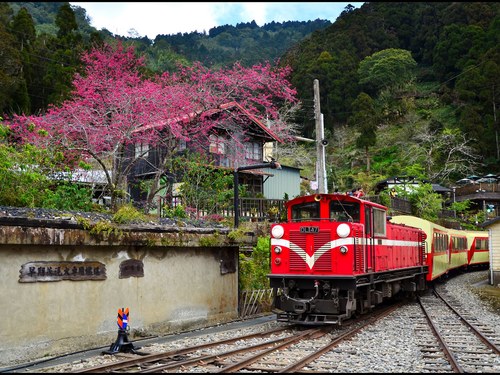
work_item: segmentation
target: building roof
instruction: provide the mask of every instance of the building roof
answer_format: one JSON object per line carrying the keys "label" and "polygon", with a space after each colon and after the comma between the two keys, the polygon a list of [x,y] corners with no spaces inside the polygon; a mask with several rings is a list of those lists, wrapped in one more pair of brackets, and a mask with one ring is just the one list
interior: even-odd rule
{"label": "building roof", "polygon": [[497,217],[490,219],[478,225],[481,226],[479,227],[486,228],[495,223],[499,221],[500,220],[500,216],[497,216]]}
{"label": "building roof", "polygon": [[237,102],[233,101],[221,105],[217,108],[209,109],[210,110],[192,112],[184,115],[168,119],[164,121],[154,123],[142,126],[134,130],[134,133],[156,128],[161,128],[169,124],[180,122],[188,122],[199,116],[210,116],[221,112],[225,110],[237,109],[250,119],[257,127],[260,130],[270,139],[283,143],[282,139],[247,110]]}
{"label": "building roof", "polygon": [[109,183],[103,170],[89,170],[77,169],[71,172],[57,172],[52,175],[52,178],[56,180],[71,179],[71,181],[86,184],[100,184],[105,185]]}
{"label": "building roof", "polygon": [[452,189],[442,186],[438,184],[431,184],[433,189],[433,191],[440,193],[452,192]]}
{"label": "building roof", "polygon": [[[391,185],[418,185],[421,183],[430,183],[429,181],[425,180],[420,181],[415,178],[417,177],[409,176],[394,176],[378,182],[375,187],[375,191],[380,191],[387,187]],[[452,192],[452,189],[443,186],[438,184],[431,183],[433,191],[440,193]]]}

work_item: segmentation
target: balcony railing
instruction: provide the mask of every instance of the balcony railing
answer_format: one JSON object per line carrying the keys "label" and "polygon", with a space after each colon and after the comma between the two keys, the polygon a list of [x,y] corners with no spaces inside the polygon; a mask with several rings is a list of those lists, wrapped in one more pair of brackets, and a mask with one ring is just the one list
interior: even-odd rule
{"label": "balcony railing", "polygon": [[482,192],[500,192],[500,183],[474,183],[463,186],[457,187],[455,190],[455,195],[458,196],[466,195],[470,195]]}
{"label": "balcony railing", "polygon": [[[391,197],[390,200],[389,208],[395,211],[397,211],[401,213],[410,214],[412,213],[412,209],[410,201],[406,199],[402,198],[395,197]],[[366,196],[365,199],[375,203],[383,204],[380,198],[380,195],[373,195],[371,196]]]}

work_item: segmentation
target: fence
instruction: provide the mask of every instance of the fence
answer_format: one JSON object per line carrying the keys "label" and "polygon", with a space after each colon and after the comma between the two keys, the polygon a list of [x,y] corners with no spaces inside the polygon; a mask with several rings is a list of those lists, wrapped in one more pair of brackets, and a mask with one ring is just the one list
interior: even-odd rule
{"label": "fence", "polygon": [[470,184],[463,186],[455,188],[455,196],[468,195],[472,195],[481,192],[500,192],[500,183],[476,183],[478,182]]}
{"label": "fence", "polygon": [[[276,220],[285,210],[285,200],[277,199],[253,198],[239,198],[239,217],[242,219],[261,221],[268,220]],[[188,207],[188,212],[195,218],[200,218],[212,215],[219,215],[223,217],[234,217],[234,205],[229,204],[214,204],[209,207],[201,205],[196,208]],[[182,204],[180,199],[173,199],[168,201],[164,198],[160,196],[159,203],[160,208],[158,212],[161,218],[165,216],[167,208],[174,208]]]}
{"label": "fence", "polygon": [[272,304],[272,289],[263,289],[259,290],[246,290],[241,292],[240,297],[240,304],[239,308],[240,314],[240,318],[244,318],[249,317],[266,312],[270,312]]}
{"label": "fence", "polygon": [[409,200],[401,198],[395,197],[391,197],[391,201],[390,206],[393,210],[399,211],[404,213],[411,214],[412,212],[411,202]]}
{"label": "fence", "polygon": [[[411,214],[412,212],[411,202],[409,200],[402,198],[394,197],[390,197],[390,201],[389,206],[392,210],[398,211],[402,213]],[[365,197],[365,199],[375,203],[384,204],[380,198],[380,195],[372,195],[374,196],[369,196]]]}
{"label": "fence", "polygon": [[[240,219],[256,221],[262,221],[266,220],[277,221],[285,212],[285,200],[258,198],[239,198],[239,207]],[[194,218],[202,218],[211,215],[219,215],[223,217],[234,217],[234,206],[228,204],[223,205],[214,205],[210,207],[200,207],[196,209],[190,208],[188,210]],[[389,207],[393,210],[405,214],[412,214],[412,209],[411,202],[407,199],[395,197],[391,197]],[[178,198],[167,202],[164,198],[160,198],[160,208],[159,213],[160,217],[165,217],[167,207],[173,208],[182,204]],[[439,217],[448,218],[456,218],[456,213],[452,210],[444,210],[439,213]],[[380,196],[366,196],[366,199],[376,203],[381,203]]]}

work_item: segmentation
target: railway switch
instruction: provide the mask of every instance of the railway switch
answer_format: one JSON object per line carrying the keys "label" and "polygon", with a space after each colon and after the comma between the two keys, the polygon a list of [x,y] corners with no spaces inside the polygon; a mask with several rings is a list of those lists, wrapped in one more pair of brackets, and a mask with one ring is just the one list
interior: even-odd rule
{"label": "railway switch", "polygon": [[117,322],[118,328],[118,335],[115,343],[111,344],[110,349],[106,351],[103,351],[103,354],[115,354],[121,352],[139,354],[133,344],[128,338],[129,325],[129,309],[122,308],[118,310]]}

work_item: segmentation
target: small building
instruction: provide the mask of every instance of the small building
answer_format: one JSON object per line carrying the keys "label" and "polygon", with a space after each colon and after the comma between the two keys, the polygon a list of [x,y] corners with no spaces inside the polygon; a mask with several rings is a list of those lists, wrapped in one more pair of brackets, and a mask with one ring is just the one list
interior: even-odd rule
{"label": "small building", "polygon": [[[212,161],[215,168],[232,171],[241,166],[260,164],[264,161],[264,148],[266,143],[278,142],[282,144],[283,140],[259,119],[254,116],[237,102],[230,102],[200,113],[191,113],[181,118],[169,119],[159,124],[153,124],[137,129],[137,132],[148,131],[152,129],[162,129],[167,123],[191,123],[195,125],[202,118],[210,118],[215,124],[211,130],[207,144],[200,144],[199,140],[184,141],[180,140],[173,140],[172,149],[177,150],[171,154],[167,143],[153,147],[139,144],[129,147],[126,155],[143,155],[143,157],[135,163],[128,174],[128,192],[133,202],[144,202],[148,193],[141,189],[141,184],[153,180],[159,172],[164,170],[163,159],[173,157],[189,150],[205,154]],[[264,193],[264,180],[270,175],[260,170],[241,172],[240,184],[246,185],[248,191],[253,197]],[[226,113],[233,113],[233,117],[228,117]],[[237,143],[235,139],[240,139],[241,143]],[[171,171],[164,171],[166,175]],[[165,138],[169,139],[167,132]],[[175,181],[175,176],[170,175]]]}
{"label": "small building", "polygon": [[497,216],[496,218],[486,221],[479,226],[483,227],[489,231],[489,246],[490,268],[489,266],[490,273],[489,278],[491,286],[492,285],[500,287],[500,216]]}
{"label": "small building", "polygon": [[411,176],[394,176],[378,182],[375,187],[375,194],[378,194],[385,189],[389,190],[395,187],[399,187],[408,192],[411,192],[413,188],[417,187],[421,184],[431,184],[433,191],[446,197],[450,196],[453,190],[449,188],[431,182],[426,180],[419,180],[415,177]]}
{"label": "small building", "polygon": [[478,180],[469,180],[464,183],[462,183],[458,186],[453,188],[453,200],[459,202],[469,200],[473,203],[473,207],[478,210],[483,210],[489,218],[494,218],[500,214],[500,182],[493,182],[487,180],[483,182],[483,178]]}
{"label": "small building", "polygon": [[266,199],[284,199],[285,194],[291,199],[300,195],[300,184],[301,180],[300,173],[300,168],[281,165],[281,169],[275,169],[265,168],[262,170],[269,174],[264,180],[263,189],[263,194]]}

